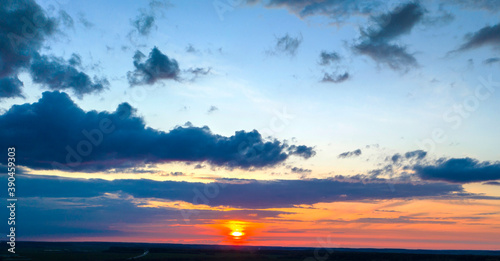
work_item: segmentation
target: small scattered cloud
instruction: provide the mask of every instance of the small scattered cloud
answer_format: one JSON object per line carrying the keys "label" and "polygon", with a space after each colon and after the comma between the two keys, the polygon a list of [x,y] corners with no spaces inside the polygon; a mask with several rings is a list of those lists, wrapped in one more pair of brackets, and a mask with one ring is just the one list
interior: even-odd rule
{"label": "small scattered cloud", "polygon": [[81,12],[79,13],[78,14],[78,20],[86,29],[90,29],[90,28],[94,27],[94,24],[87,19],[85,14]]}
{"label": "small scattered cloud", "polygon": [[467,50],[481,47],[487,45],[491,45],[497,48],[500,46],[500,23],[492,26],[486,26],[474,33],[471,33],[465,36],[466,42],[461,45],[458,49],[452,52],[459,51],[463,51]]}
{"label": "small scattered cloud", "polygon": [[491,57],[493,58],[489,58],[483,61],[483,64],[491,65],[491,64],[500,62],[500,58],[498,57]]}
{"label": "small scattered cloud", "polygon": [[151,14],[148,14],[144,12],[141,12],[138,16],[131,20],[131,23],[134,28],[139,34],[144,36],[149,35],[152,29],[155,25],[155,16]]}
{"label": "small scattered cloud", "polygon": [[195,48],[192,44],[190,44],[185,48],[187,49],[185,49],[187,53],[198,53],[199,51],[199,50]]}
{"label": "small scattered cloud", "polygon": [[307,174],[312,172],[312,170],[308,169],[301,168],[297,167],[292,167],[291,170],[291,172],[299,174]]}
{"label": "small scattered cloud", "polygon": [[172,80],[178,80],[179,78],[180,71],[178,63],[175,59],[171,59],[166,55],[161,52],[157,47],[154,47],[149,54],[145,61],[146,56],[141,52],[137,50],[133,58],[135,70],[127,72],[127,76],[130,86],[138,85],[142,85],[146,84],[151,85],[155,83],[159,80],[169,79]]}
{"label": "small scattered cloud", "polygon": [[214,112],[219,110],[218,107],[214,106],[210,106],[210,107],[207,112],[209,114],[214,113]]}
{"label": "small scattered cloud", "polygon": [[59,9],[59,19],[64,26],[70,28],[74,28],[74,21],[72,17],[65,11],[61,9],[60,11]]}
{"label": "small scattered cloud", "polygon": [[361,149],[355,149],[357,150],[345,152],[338,155],[338,158],[344,158],[357,157],[361,155],[362,153]]}
{"label": "small scattered cloud", "polygon": [[322,51],[320,54],[320,58],[319,65],[324,66],[326,66],[337,62],[341,60],[341,56],[336,52],[332,52]]}
{"label": "small scattered cloud", "polygon": [[423,7],[416,3],[409,3],[396,8],[391,12],[371,18],[376,25],[361,31],[361,42],[353,46],[355,52],[368,56],[378,63],[386,64],[390,68],[394,70],[406,71],[413,67],[416,67],[418,64],[414,56],[408,52],[406,46],[398,44],[390,43],[394,40],[398,38],[402,35],[410,33],[416,24],[422,20],[424,13]]}
{"label": "small scattered cloud", "polygon": [[342,73],[344,74],[325,73],[321,82],[328,83],[340,83],[345,81],[349,79],[350,78],[350,74],[348,72]]}
{"label": "small scattered cloud", "polygon": [[276,37],[276,41],[275,46],[270,50],[266,52],[270,55],[278,55],[282,54],[287,55],[292,57],[296,55],[297,51],[301,44],[303,39],[301,34],[300,36],[295,37],[291,36],[287,34],[281,37]]}

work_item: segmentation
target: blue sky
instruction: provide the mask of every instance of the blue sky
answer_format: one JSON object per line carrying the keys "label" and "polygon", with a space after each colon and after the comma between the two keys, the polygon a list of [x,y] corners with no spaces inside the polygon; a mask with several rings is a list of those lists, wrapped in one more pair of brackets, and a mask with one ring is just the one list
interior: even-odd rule
{"label": "blue sky", "polygon": [[[217,182],[223,179],[278,181],[351,178],[365,182],[381,179],[406,183],[421,182],[430,186],[437,182],[460,187],[451,191],[497,197],[495,186],[481,183],[500,179],[500,146],[498,113],[500,106],[498,70],[500,65],[498,4],[486,0],[469,3],[457,0],[427,1],[224,1],[80,1],[50,0],[24,2],[24,16],[15,17],[6,6],[1,12],[12,16],[2,22],[1,44],[7,43],[9,33],[23,34],[22,17],[31,17],[30,10],[40,9],[47,23],[35,29],[38,37],[28,39],[27,46],[20,49],[26,60],[22,60],[15,49],[5,48],[0,57],[4,66],[0,72],[2,94],[0,98],[2,146],[18,146],[23,176],[47,175],[83,179],[150,179],[158,181]],[[76,166],[65,169],[54,168],[49,162],[64,164],[67,147],[74,148],[83,140],[82,131],[95,128],[100,120],[111,118],[119,131],[113,132]],[[6,82],[17,78],[23,85],[13,91]],[[404,154],[416,151],[426,151],[422,159]],[[87,83],[75,81],[77,72],[89,78]],[[322,63],[321,52],[337,58]],[[245,154],[241,149],[249,144],[255,149]],[[385,196],[376,200],[393,199]],[[347,152],[348,157],[338,157]]]}

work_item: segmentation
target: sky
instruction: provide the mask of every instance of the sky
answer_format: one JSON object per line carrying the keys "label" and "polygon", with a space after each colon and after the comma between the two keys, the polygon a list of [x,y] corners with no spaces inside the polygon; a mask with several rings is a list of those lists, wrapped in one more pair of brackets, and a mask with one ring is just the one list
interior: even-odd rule
{"label": "sky", "polygon": [[[50,241],[98,241],[279,246],[433,249],[473,249],[500,250],[500,138],[500,93],[500,7],[494,0],[425,0],[419,1],[285,0],[133,1],[3,0],[0,9],[0,148],[16,148],[17,240]],[[7,152],[0,159],[1,173],[7,173]],[[2,216],[9,216],[4,207]]]}

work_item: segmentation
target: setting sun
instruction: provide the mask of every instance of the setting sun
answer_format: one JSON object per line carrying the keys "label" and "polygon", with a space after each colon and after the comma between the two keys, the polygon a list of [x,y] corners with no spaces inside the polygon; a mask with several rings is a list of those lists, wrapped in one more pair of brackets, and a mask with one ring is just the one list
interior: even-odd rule
{"label": "setting sun", "polygon": [[243,236],[244,234],[243,232],[237,231],[233,231],[231,234],[232,236],[236,238],[239,237]]}

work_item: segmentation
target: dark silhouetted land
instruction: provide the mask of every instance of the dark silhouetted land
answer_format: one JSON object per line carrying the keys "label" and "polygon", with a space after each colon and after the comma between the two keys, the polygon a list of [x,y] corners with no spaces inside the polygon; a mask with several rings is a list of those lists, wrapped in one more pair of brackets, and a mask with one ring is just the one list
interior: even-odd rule
{"label": "dark silhouetted land", "polygon": [[[318,261],[334,260],[345,261],[454,261],[500,261],[500,251],[470,251],[444,250],[440,251],[426,250],[380,249],[348,249],[344,248],[328,249],[271,247],[230,246],[210,245],[151,244],[139,243],[109,243],[87,242],[66,242],[62,243],[44,242],[17,242],[16,247],[16,255],[12,255],[5,250],[1,256],[0,260],[66,261],[97,261],[106,260],[110,261],[129,260],[158,260],[179,261],[183,260],[230,261],[246,260],[251,261],[267,260]],[[3,246],[7,244],[2,241]]]}

